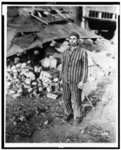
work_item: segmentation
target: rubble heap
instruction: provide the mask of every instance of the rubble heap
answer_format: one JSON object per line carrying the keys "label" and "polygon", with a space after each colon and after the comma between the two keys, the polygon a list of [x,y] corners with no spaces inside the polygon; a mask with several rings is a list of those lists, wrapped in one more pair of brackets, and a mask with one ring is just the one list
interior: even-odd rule
{"label": "rubble heap", "polygon": [[9,64],[7,67],[6,80],[6,84],[7,94],[11,95],[14,99],[15,98],[25,95],[29,95],[31,97],[35,96],[36,97],[42,96],[44,92],[45,92],[49,93],[53,91],[54,92],[58,89],[54,87],[59,87],[59,71],[57,67],[56,69],[57,61],[55,58],[51,57],[49,58],[44,58],[41,62],[43,63],[39,63],[35,65],[32,68],[31,61],[27,61],[27,63],[23,62],[22,64],[20,61],[18,63],[11,66]]}
{"label": "rubble heap", "polygon": [[[98,52],[96,51],[92,51],[94,52],[87,51],[88,55],[88,68],[89,66],[88,73],[88,81],[91,82],[89,81],[94,81],[101,78],[101,77],[110,75],[115,71],[116,61],[115,62],[116,58],[115,49],[113,45],[109,44],[109,42],[107,42],[107,45],[106,45],[106,42],[104,46],[103,44],[104,47],[105,45],[107,46],[105,49],[104,48],[100,49],[102,50]],[[107,51],[107,47],[108,47],[108,49]]]}

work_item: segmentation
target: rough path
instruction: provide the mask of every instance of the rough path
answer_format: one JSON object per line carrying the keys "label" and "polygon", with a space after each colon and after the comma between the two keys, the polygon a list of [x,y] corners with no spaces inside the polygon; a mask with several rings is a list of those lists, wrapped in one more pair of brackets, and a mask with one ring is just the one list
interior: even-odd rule
{"label": "rough path", "polygon": [[[43,97],[39,99],[34,100],[36,99],[23,98],[16,100],[16,101],[9,98],[7,101],[7,138],[8,142],[32,142],[47,143],[45,142],[54,143],[58,143],[62,142],[67,143],[77,143],[108,142],[115,142],[115,114],[114,116],[115,108],[114,106],[115,102],[115,97],[111,98],[110,101],[102,101],[106,96],[110,92],[114,90],[113,88],[113,84],[109,82],[110,80],[106,78],[103,82],[99,82],[97,85],[97,89],[96,90],[97,92],[92,93],[91,97],[94,97],[93,93],[95,93],[96,98],[99,98],[100,100],[95,107],[95,108],[94,112],[89,105],[85,107],[84,112],[86,115],[80,125],[75,127],[72,124],[72,120],[68,123],[64,123],[62,117],[63,119],[63,103],[62,98],[61,98],[57,100],[47,99],[46,96]],[[106,95],[106,92],[103,91],[107,91]]]}

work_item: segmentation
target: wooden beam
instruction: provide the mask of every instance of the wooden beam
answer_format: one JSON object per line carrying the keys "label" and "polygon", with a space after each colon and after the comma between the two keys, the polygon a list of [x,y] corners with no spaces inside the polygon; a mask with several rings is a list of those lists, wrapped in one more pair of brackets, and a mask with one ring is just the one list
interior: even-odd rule
{"label": "wooden beam", "polygon": [[49,24],[38,17],[32,14],[30,15],[32,16],[43,23],[47,25]]}
{"label": "wooden beam", "polygon": [[91,101],[88,97],[87,95],[86,97],[89,103],[93,110],[94,112],[94,108]]}
{"label": "wooden beam", "polygon": [[53,11],[54,10],[62,17],[67,20],[67,17],[60,12],[57,8],[53,7]]}

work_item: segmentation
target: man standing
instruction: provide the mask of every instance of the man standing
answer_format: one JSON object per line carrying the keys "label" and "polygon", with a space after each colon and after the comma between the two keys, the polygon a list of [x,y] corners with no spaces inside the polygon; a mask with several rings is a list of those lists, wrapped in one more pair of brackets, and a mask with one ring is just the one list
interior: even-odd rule
{"label": "man standing", "polygon": [[73,32],[72,32],[69,37],[69,47],[65,50],[63,54],[62,69],[62,73],[63,91],[63,95],[66,111],[66,116],[64,119],[65,121],[69,121],[74,118],[74,122],[73,123],[74,125],[78,125],[81,121],[82,114],[81,113],[81,96],[83,84],[86,82],[88,74],[88,63],[87,54],[85,50],[86,49],[81,48],[79,44],[79,36],[77,33]]}

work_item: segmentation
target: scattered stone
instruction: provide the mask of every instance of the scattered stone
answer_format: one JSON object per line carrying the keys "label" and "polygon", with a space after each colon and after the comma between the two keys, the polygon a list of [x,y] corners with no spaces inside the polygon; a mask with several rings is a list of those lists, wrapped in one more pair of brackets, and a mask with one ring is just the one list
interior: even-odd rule
{"label": "scattered stone", "polygon": [[58,78],[54,78],[53,80],[54,82],[58,82],[59,79]]}
{"label": "scattered stone", "polygon": [[85,132],[85,130],[83,129],[79,132],[82,134],[86,133]]}
{"label": "scattered stone", "polygon": [[95,142],[91,139],[90,139],[85,142],[87,143],[93,143]]}
{"label": "scattered stone", "polygon": [[58,95],[51,93],[47,93],[47,97],[51,99],[55,99],[53,100],[57,99]]}
{"label": "scattered stone", "polygon": [[48,125],[49,121],[47,119],[44,123],[44,125]]}
{"label": "scattered stone", "polygon": [[26,120],[25,116],[21,115],[19,119],[21,120],[19,121],[26,121]]}
{"label": "scattered stone", "polygon": [[67,138],[66,143],[70,143],[71,141],[72,140],[68,139]]}
{"label": "scattered stone", "polygon": [[109,137],[109,133],[110,132],[106,131],[102,133],[101,136],[108,137]]}
{"label": "scattered stone", "polygon": [[[15,99],[24,95],[30,94],[29,95],[30,98],[34,97],[38,98],[39,96],[43,95],[43,90],[44,92],[45,88],[48,93],[52,92],[52,86],[56,88],[53,88],[53,91],[55,91],[58,89],[59,85],[58,83],[59,81],[57,73],[53,73],[52,76],[50,72],[49,74],[49,71],[43,71],[42,66],[36,65],[32,68],[31,66],[27,66],[28,64],[29,63],[19,63],[16,65],[11,66],[13,67],[8,66],[7,69],[7,74],[6,79],[7,77],[6,83],[7,93],[13,97]],[[50,56],[51,62],[51,69],[57,70],[56,69],[57,61],[55,58],[51,57]],[[30,65],[30,61],[31,62],[30,60],[29,65]],[[55,96],[54,99],[56,99]],[[54,84],[56,85],[53,85]]]}

